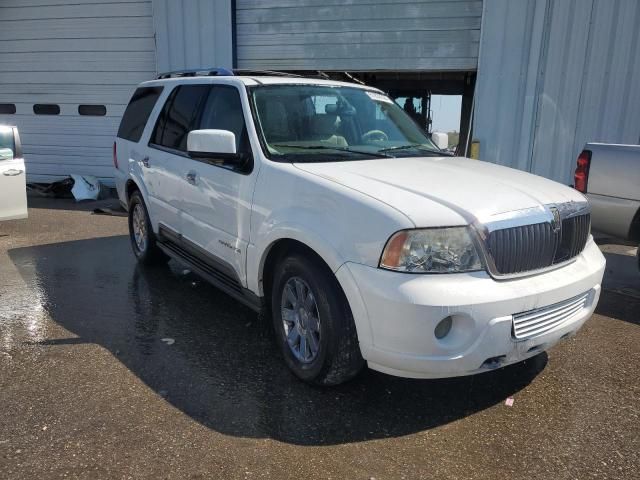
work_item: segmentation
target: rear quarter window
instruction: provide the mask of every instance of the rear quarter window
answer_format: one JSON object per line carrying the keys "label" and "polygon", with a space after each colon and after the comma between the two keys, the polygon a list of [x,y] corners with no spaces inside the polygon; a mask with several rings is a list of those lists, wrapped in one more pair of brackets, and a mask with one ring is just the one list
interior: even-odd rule
{"label": "rear quarter window", "polygon": [[117,135],[118,137],[135,142],[139,141],[141,137],[148,119],[164,87],[141,87],[135,91],[123,115]]}

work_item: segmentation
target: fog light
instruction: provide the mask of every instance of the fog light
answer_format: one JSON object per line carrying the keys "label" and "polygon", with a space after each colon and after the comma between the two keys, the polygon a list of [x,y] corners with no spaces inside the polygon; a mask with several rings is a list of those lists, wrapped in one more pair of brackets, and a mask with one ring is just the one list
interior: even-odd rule
{"label": "fog light", "polygon": [[434,334],[437,339],[441,339],[445,337],[450,331],[452,327],[452,316],[447,316],[437,324],[434,330]]}

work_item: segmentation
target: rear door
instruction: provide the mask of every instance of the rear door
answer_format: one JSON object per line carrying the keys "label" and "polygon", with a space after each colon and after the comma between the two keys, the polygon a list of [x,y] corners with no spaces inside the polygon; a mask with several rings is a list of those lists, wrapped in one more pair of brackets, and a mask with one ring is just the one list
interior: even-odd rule
{"label": "rear door", "polygon": [[177,86],[170,94],[160,113],[146,149],[144,161],[146,165],[143,169],[150,200],[150,209],[153,222],[167,228],[174,233],[182,233],[182,212],[184,208],[184,192],[190,161],[187,152],[187,137],[197,121],[198,115],[209,89],[208,85],[186,84]]}
{"label": "rear door", "polygon": [[0,126],[0,220],[7,220],[27,218],[26,180],[24,160],[22,155],[20,142],[16,128]]}

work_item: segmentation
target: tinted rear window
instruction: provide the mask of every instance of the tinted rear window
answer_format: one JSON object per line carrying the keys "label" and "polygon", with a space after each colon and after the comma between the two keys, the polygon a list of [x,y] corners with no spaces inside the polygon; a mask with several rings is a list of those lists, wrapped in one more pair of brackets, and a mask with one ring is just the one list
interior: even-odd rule
{"label": "tinted rear window", "polygon": [[125,111],[121,121],[117,136],[134,142],[138,142],[143,132],[147,121],[164,87],[143,87],[136,90]]}

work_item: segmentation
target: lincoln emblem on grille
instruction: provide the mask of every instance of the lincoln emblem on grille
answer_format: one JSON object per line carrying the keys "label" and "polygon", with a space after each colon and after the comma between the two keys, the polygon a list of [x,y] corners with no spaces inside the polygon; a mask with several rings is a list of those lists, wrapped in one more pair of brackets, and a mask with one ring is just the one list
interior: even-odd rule
{"label": "lincoln emblem on grille", "polygon": [[553,216],[553,218],[551,222],[551,226],[554,233],[558,233],[560,230],[562,225],[559,210],[555,207],[551,207],[550,209]]}

